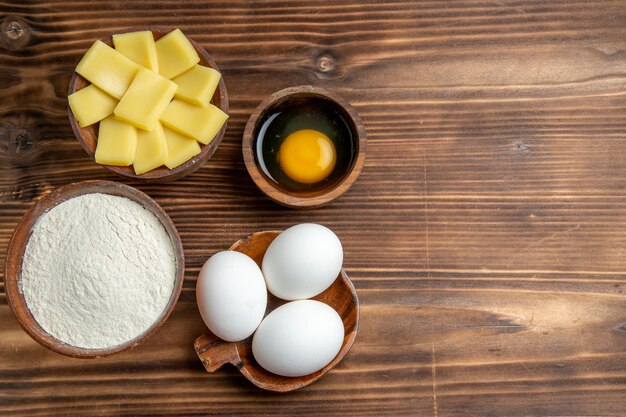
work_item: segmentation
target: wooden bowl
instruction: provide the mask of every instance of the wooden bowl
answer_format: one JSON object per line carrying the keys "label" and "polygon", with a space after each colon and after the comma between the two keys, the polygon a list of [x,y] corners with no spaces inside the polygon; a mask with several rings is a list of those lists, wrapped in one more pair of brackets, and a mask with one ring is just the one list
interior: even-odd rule
{"label": "wooden bowl", "polygon": [[[174,225],[169,217],[157,203],[144,193],[132,187],[120,183],[108,181],[84,181],[63,186],[41,199],[26,213],[17,226],[10,241],[6,258],[4,281],[6,295],[9,305],[21,326],[36,342],[53,351],[68,356],[78,358],[98,358],[131,349],[158,330],[168,318],[178,300],[182,287],[184,276],[184,257],[182,243]],[[100,193],[125,197],[140,204],[151,212],[159,219],[169,236],[174,248],[176,263],[176,280],[169,302],[161,315],[150,328],[135,338],[122,344],[113,347],[98,349],[81,348],[65,344],[49,334],[40,326],[31,314],[20,287],[23,259],[26,247],[34,227],[39,219],[55,206],[69,199],[91,193]]]}
{"label": "wooden bowl", "polygon": [[[362,122],[356,110],[345,100],[336,94],[321,88],[308,85],[287,88],[274,93],[258,105],[251,115],[246,125],[243,137],[242,146],[243,157],[247,169],[254,182],[261,191],[270,198],[278,203],[291,208],[317,208],[332,201],[347,191],[357,179],[364,165],[367,148],[366,133]],[[266,120],[266,115],[278,106],[292,100],[306,100],[323,99],[329,102],[340,111],[348,123],[352,135],[355,152],[351,165],[345,168],[339,181],[330,184],[326,187],[312,191],[295,192],[284,189],[262,171],[258,162],[256,142],[260,126]]]}
{"label": "wooden bowl", "polygon": [[[353,345],[358,330],[359,316],[359,302],[357,292],[343,268],[338,277],[330,287],[320,294],[312,299],[326,303],[335,309],[343,320],[345,332],[342,346],[336,357],[322,369],[314,373],[300,377],[286,377],[277,375],[263,369],[255,360],[252,353],[252,341],[253,335],[242,341],[236,342],[227,342],[219,338],[209,331],[195,340],[194,347],[206,370],[212,372],[229,363],[236,367],[244,376],[255,385],[263,389],[278,392],[289,392],[313,383],[339,363]],[[266,231],[253,234],[247,238],[236,242],[229,249],[241,252],[249,256],[261,267],[263,257],[271,242],[277,237],[280,232],[272,231]],[[266,314],[287,302],[268,293],[268,303]]]}
{"label": "wooden bowl", "polygon": [[[136,175],[132,166],[121,167],[106,165],[101,166],[123,177],[140,180],[149,183],[160,183],[174,181],[194,172],[210,159],[218,147],[225,133],[227,121],[213,140],[207,145],[200,144],[201,152],[186,162],[173,169],[162,166],[140,175]],[[92,159],[95,153],[99,123],[81,128],[68,105],[68,113],[71,126],[78,141]],[[229,111],[229,107],[226,87],[222,76],[212,99],[211,103],[226,113]],[[200,58],[199,64],[219,71],[218,66],[202,46],[188,38],[196,50]],[[85,78],[74,72],[70,81],[68,96],[90,84]],[[130,28],[117,33],[124,33],[145,30],[151,30],[156,41],[170,31],[157,28]],[[108,45],[113,47],[112,36],[101,40]]]}

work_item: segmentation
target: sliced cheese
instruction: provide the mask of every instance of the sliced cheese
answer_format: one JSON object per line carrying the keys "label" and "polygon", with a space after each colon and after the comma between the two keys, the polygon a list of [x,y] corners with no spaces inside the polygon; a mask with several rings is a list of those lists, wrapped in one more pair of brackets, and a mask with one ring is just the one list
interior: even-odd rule
{"label": "sliced cheese", "polygon": [[96,123],[112,114],[118,102],[117,100],[92,84],[68,96],[69,105],[74,116],[79,123],[80,127],[85,127]]}
{"label": "sliced cheese", "polygon": [[131,83],[140,66],[119,52],[110,47],[97,39],[85,54],[75,69],[77,73],[104,91],[116,98],[120,99]]}
{"label": "sliced cheese", "polygon": [[192,137],[202,143],[207,144],[212,140],[222,127],[228,118],[227,114],[223,112],[218,108],[208,103],[207,107],[196,106],[180,100],[174,99],[166,108],[161,117],[161,121],[168,127],[185,135]]}
{"label": "sliced cheese", "polygon": [[217,87],[221,77],[220,73],[213,69],[199,65],[195,65],[194,67],[175,78],[173,80],[178,86],[175,96],[177,98],[199,106],[207,106],[211,100]]}
{"label": "sliced cheese", "polygon": [[109,165],[122,166],[127,166],[133,163],[136,151],[137,137],[137,130],[132,126],[117,120],[112,116],[100,121],[98,139],[95,154],[95,159],[97,163]]}
{"label": "sliced cheese", "polygon": [[175,83],[145,68],[141,68],[138,72],[133,81],[115,109],[114,112],[116,118],[139,128],[150,131],[155,128],[160,116],[174,95],[177,87]]}
{"label": "sliced cheese", "polygon": [[156,127],[151,131],[137,130],[137,146],[133,166],[136,174],[139,175],[152,170],[166,163],[167,161],[167,147],[163,128],[161,124],[157,123]]}
{"label": "sliced cheese", "polygon": [[136,63],[158,73],[158,64],[155,43],[152,31],[138,31],[127,33],[113,35],[113,42],[115,49]]}
{"label": "sliced cheese", "polygon": [[200,59],[194,47],[179,28],[170,32],[156,41],[156,45],[159,73],[165,77],[171,79],[183,73],[198,63]]}
{"label": "sliced cheese", "polygon": [[200,145],[195,139],[188,137],[166,127],[165,126],[164,132],[167,149],[167,159],[165,164],[168,168],[172,169],[184,163],[195,156],[200,153],[201,149]]}

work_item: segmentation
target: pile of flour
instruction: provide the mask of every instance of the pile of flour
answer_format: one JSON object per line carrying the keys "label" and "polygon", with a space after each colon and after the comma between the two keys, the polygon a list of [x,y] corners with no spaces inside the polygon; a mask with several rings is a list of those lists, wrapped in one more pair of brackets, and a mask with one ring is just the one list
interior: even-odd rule
{"label": "pile of flour", "polygon": [[139,204],[126,198],[102,194],[88,194],[70,199],[54,207],[38,221],[28,242],[23,260],[21,286],[27,304],[35,319],[45,331],[66,344],[91,349],[112,347],[133,339],[149,328],[162,314],[168,303],[174,288],[176,267],[173,244],[160,221],[149,211]]}

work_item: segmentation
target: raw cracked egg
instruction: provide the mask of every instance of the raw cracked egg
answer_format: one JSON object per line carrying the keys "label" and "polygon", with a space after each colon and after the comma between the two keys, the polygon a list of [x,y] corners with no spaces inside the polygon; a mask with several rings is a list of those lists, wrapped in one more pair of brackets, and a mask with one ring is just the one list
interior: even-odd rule
{"label": "raw cracked egg", "polygon": [[343,261],[343,251],[341,243],[337,236],[329,229],[321,225],[305,223],[293,226],[280,233],[268,248],[263,258],[262,267],[268,290],[277,297],[287,300],[299,300],[314,297],[326,289],[333,283],[340,273]]}
{"label": "raw cracked egg", "polygon": [[286,138],[279,148],[278,159],[281,166],[286,175],[293,180],[305,184],[312,184],[321,181],[330,175],[335,166],[336,160],[336,151],[333,142],[323,133],[313,129],[303,129],[292,133]]}
{"label": "raw cracked egg", "polygon": [[274,310],[262,321],[254,335],[252,346],[252,350],[255,360],[265,369],[280,376],[295,377],[311,374],[321,369],[333,360],[340,350],[343,342],[344,334],[344,328],[342,320],[335,310],[326,304],[312,300],[300,300],[285,304]]}
{"label": "raw cracked egg", "polygon": [[267,303],[267,292],[263,275],[257,264],[249,257],[242,253],[234,251],[223,251],[215,254],[203,265],[198,278],[196,289],[196,295],[198,307],[204,322],[213,333],[224,340],[233,342],[245,339],[254,332],[263,318]]}

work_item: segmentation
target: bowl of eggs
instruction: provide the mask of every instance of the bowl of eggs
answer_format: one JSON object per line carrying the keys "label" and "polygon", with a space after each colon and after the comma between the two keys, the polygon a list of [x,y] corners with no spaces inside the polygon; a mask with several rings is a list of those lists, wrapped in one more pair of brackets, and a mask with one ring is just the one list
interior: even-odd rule
{"label": "bowl of eggs", "polygon": [[225,132],[229,108],[226,88],[216,63],[203,47],[187,37],[178,29],[170,31],[150,29],[128,29],[105,39],[95,41],[79,62],[71,79],[68,94],[69,119],[76,138],[88,154],[104,167],[124,177],[150,182],[167,182],[176,180],[197,170],[214,154]]}
{"label": "bowl of eggs", "polygon": [[247,169],[254,182],[263,193],[278,203],[291,208],[315,208],[331,202],[343,194],[353,185],[363,168],[367,147],[366,133],[358,113],[346,100],[334,93],[321,88],[307,85],[287,88],[273,94],[265,100],[254,110],[245,127],[242,145],[243,158]]}
{"label": "bowl of eggs", "polygon": [[353,345],[358,330],[359,316],[359,300],[355,289],[342,266],[343,252],[340,240],[329,228],[316,224],[299,224],[282,232],[270,231],[256,233],[232,245],[228,251],[219,252],[209,258],[200,271],[196,289],[196,294],[199,311],[209,331],[196,339],[194,347],[206,370],[212,372],[229,363],[237,368],[245,378],[262,389],[279,392],[288,392],[313,383],[339,363]]}

